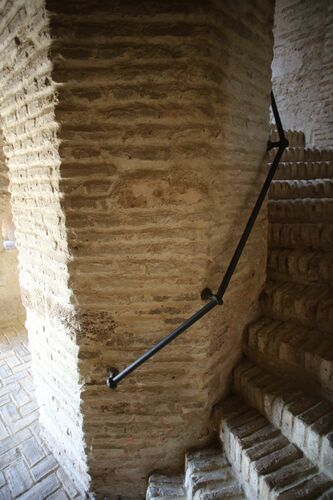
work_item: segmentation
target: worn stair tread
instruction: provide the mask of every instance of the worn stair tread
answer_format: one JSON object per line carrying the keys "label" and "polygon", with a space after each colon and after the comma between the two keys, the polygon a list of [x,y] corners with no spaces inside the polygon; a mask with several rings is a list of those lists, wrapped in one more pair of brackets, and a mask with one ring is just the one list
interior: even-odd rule
{"label": "worn stair tread", "polygon": [[191,496],[187,497],[196,500],[200,500],[212,498],[216,498],[220,499],[225,498],[232,498],[236,497],[241,498],[245,498],[240,485],[237,480],[233,477],[223,478],[219,481],[218,479],[212,479],[210,480],[203,477],[196,477],[191,486]]}
{"label": "worn stair tread", "polygon": [[207,447],[202,449],[189,452],[186,453],[185,460],[186,468],[187,472],[196,472],[197,470],[204,471],[214,470],[218,467],[223,467],[228,464],[225,455],[221,451],[219,447],[216,448],[212,447]]}
{"label": "worn stair tread", "polygon": [[267,497],[272,496],[277,493],[279,498],[285,494],[290,494],[294,487],[294,484],[298,482],[303,482],[303,479],[308,480],[312,474],[314,475],[318,473],[316,466],[305,457],[302,456],[293,462],[282,467],[276,471],[274,471],[266,477],[265,485],[267,493]]}
{"label": "worn stair tread", "polygon": [[172,498],[176,499],[210,500],[217,499],[244,500],[245,498],[243,491],[238,481],[235,477],[223,451],[220,446],[208,447],[187,453],[185,463],[185,476],[173,476],[169,477],[164,475],[155,474],[150,477],[146,496],[147,500],[152,500],[156,498],[167,500]]}
{"label": "worn stair tread", "polygon": [[326,492],[331,489],[332,484],[329,480],[324,478],[322,474],[316,474],[309,478],[280,494],[277,498],[280,500],[308,499],[318,499],[318,496]]}
{"label": "worn stair tread", "polygon": [[185,485],[188,498],[198,499],[229,498],[235,497],[240,498],[244,498],[241,488],[237,481],[234,477],[230,466],[221,448],[215,448],[211,447],[187,453],[185,465]]}
{"label": "worn stair tread", "polygon": [[288,374],[292,377],[296,377],[305,385],[322,395],[333,401],[333,342],[330,336],[316,330],[304,327],[292,322],[278,320],[265,316],[248,326],[247,333],[244,339],[243,350],[252,361],[277,374]]}
{"label": "worn stair tread", "polygon": [[[220,437],[223,443],[227,456],[243,486],[248,498],[268,499],[279,498],[296,498],[302,484],[308,481],[308,492],[322,493],[333,486],[333,482],[324,474],[320,473],[315,465],[273,425],[266,419],[256,410],[253,410],[240,396],[231,396],[219,405],[220,427]],[[316,477],[315,485],[311,486],[311,479]],[[313,495],[308,498],[317,498]],[[236,413],[239,407],[239,414]]]}
{"label": "worn stair tread", "polygon": [[301,179],[303,180],[274,180],[271,184],[269,194],[269,198],[272,200],[295,199],[304,199],[327,198],[333,198],[333,179],[315,179],[307,180]]}
{"label": "worn stair tread", "polygon": [[[327,178],[328,179],[333,179],[333,161],[310,161],[306,162],[302,161],[300,162],[280,162],[276,173],[274,177],[275,180],[298,180],[321,179]],[[268,162],[267,166],[268,170],[272,164]]]}
{"label": "worn stair tread", "polygon": [[287,281],[281,282],[269,281],[266,284],[260,298],[262,309],[265,314],[273,318],[288,321],[292,321],[305,326],[318,329],[329,334],[333,333],[332,329],[333,323],[333,294],[332,287],[326,284],[306,285]]}
{"label": "worn stair tread", "polygon": [[271,249],[268,259],[267,268],[267,273],[269,278],[276,281],[292,281],[303,284],[318,283],[325,284],[333,284],[333,251],[325,252],[318,250],[296,249]]}
{"label": "worn stair tread", "polygon": [[311,198],[306,198],[304,199],[282,200],[270,200],[268,204],[268,214],[270,223],[330,223],[333,219],[333,198],[319,198],[315,199]]}
{"label": "worn stair tread", "polygon": [[300,449],[311,461],[317,465],[322,472],[333,478],[333,404],[317,396],[310,394],[299,388],[288,376],[280,377],[246,359],[235,369],[234,382],[235,391],[239,394],[250,404],[264,415],[271,423],[279,428],[286,438]]}
{"label": "worn stair tread", "polygon": [[157,498],[161,500],[183,500],[187,499],[186,493],[183,484],[183,479],[181,475],[173,476],[168,476],[160,474],[154,474],[149,477],[148,487],[146,497],[147,500],[153,500]]}

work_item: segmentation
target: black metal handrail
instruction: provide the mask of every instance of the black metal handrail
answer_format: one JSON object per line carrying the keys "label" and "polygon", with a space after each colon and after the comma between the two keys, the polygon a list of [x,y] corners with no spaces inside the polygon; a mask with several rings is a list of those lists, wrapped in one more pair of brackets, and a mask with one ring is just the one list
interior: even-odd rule
{"label": "black metal handrail", "polygon": [[271,104],[274,117],[280,140],[276,142],[268,141],[267,150],[274,148],[278,148],[276,155],[272,163],[264,183],[235,251],[216,294],[213,293],[210,288],[205,288],[201,294],[201,298],[208,301],[207,303],[169,334],[163,338],[156,344],[131,364],[119,373],[118,369],[112,368],[108,372],[107,383],[108,387],[115,389],[120,381],[126,377],[176,338],[205,315],[216,306],[223,304],[223,297],[226,291],[256,220],[273,178],[275,174],[284,151],[289,144],[285,136],[273,92],[271,92]]}

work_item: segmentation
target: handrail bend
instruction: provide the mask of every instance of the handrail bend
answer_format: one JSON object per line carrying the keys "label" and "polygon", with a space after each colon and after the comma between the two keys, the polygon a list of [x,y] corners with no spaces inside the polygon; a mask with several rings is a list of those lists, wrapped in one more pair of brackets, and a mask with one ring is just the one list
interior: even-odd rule
{"label": "handrail bend", "polygon": [[223,298],[251,232],[275,174],[284,151],[289,145],[288,141],[285,136],[273,92],[271,92],[271,105],[275,121],[279,136],[279,141],[275,142],[268,141],[267,150],[274,148],[278,148],[264,183],[253,208],[243,232],[216,294],[213,293],[209,288],[205,288],[201,293],[201,298],[208,302],[182,323],[174,330],[162,339],[132,363],[120,372],[115,368],[110,368],[107,379],[107,384],[109,388],[116,389],[117,385],[121,381],[176,338],[203,317],[216,306],[223,304]]}

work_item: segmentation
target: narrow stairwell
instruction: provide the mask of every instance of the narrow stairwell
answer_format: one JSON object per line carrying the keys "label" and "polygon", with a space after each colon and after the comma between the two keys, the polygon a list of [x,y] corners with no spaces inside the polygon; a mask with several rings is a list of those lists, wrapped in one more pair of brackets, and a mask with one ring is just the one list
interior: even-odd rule
{"label": "narrow stairwell", "polygon": [[[214,409],[214,419],[222,448],[210,448],[186,454],[185,477],[150,476],[147,499],[238,499],[243,498],[268,500],[317,499],[333,500],[333,173],[333,152],[305,148],[304,135],[299,132],[287,132],[290,147],[286,150],[269,195],[269,254],[267,268],[267,281],[261,296],[262,316],[249,326],[244,336],[243,359],[235,370],[232,394]],[[276,141],[276,132],[271,130],[271,140]]]}

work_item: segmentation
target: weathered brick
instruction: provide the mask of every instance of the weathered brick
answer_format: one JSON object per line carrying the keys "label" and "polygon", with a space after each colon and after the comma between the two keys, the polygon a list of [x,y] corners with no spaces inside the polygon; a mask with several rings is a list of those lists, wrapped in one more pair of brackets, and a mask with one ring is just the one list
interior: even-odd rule
{"label": "weathered brick", "polygon": [[249,327],[248,339],[244,344],[245,351],[252,360],[270,367],[275,371],[282,373],[288,372],[293,377],[301,373],[303,378],[310,386],[330,399],[332,398],[332,375],[333,365],[332,361],[333,355],[332,344],[330,336],[309,328],[304,327],[291,322],[281,321],[264,317]]}
{"label": "weathered brick", "polygon": [[[131,381],[111,394],[105,386],[106,369],[113,364],[124,366],[198,306],[200,297],[196,291],[209,276],[216,276],[210,285],[216,287],[220,268],[236,242],[261,182],[260,163],[267,144],[273,5],[268,0],[254,1],[253,5],[192,2],[190,8],[182,3],[145,2],[140,9],[134,0],[113,5],[86,1],[79,13],[74,3],[36,0],[29,2],[6,3],[6,17],[1,25],[0,42],[5,49],[1,61],[1,115],[6,142],[5,151],[11,179],[13,213],[20,256],[20,274],[32,355],[32,365],[42,425],[46,428],[49,444],[85,493],[89,486],[88,465],[97,494],[131,497],[144,492],[146,474],[154,468],[180,464],[186,447],[205,441],[209,430],[210,409],[222,389],[215,383],[223,365],[225,382],[240,352],[239,338],[264,280],[265,245],[264,240],[265,216],[256,225],[254,239],[263,244],[249,244],[232,283],[223,326],[217,313],[201,328],[196,328],[157,362],[141,369]],[[30,405],[14,431],[35,421]],[[233,312],[242,294],[242,312]],[[19,380],[19,372],[14,372],[12,381]],[[258,427],[249,424],[246,433]],[[178,380],[176,393],[172,377]],[[288,152],[298,157],[303,152]]]}
{"label": "weathered brick", "polygon": [[[256,433],[244,438],[242,434],[242,425],[236,428],[228,424],[232,419],[222,415],[221,430],[224,434],[224,447],[228,459],[239,474],[239,478],[247,495],[256,498],[282,498],[290,492],[298,491],[295,482],[301,486],[299,491],[303,491],[303,485],[309,485],[309,492],[318,488],[318,492],[325,491],[332,486],[332,482],[323,474],[319,474],[317,467],[306,458],[299,449],[288,441],[277,428],[275,428],[266,421],[266,426]],[[256,412],[258,421],[262,419],[260,413]]]}
{"label": "weathered brick", "polygon": [[[329,437],[332,431],[333,421],[333,408],[332,404],[315,396],[308,395],[296,387],[294,390],[278,390],[275,386],[264,385],[260,386],[256,379],[247,378],[247,375],[251,372],[248,361],[246,364],[247,370],[241,370],[241,367],[236,369],[236,373],[239,370],[242,376],[238,377],[235,388],[249,402],[257,408],[261,410],[263,409],[254,394],[261,393],[263,398],[269,397],[273,402],[273,406],[264,406],[264,414],[274,425],[278,426],[286,437],[303,451],[306,456],[310,458],[320,469],[331,477],[333,477],[332,465],[330,460],[323,460],[323,454],[329,456],[329,449],[333,446]],[[262,373],[264,378],[266,373],[264,369],[257,367]],[[281,388],[285,380],[281,377]],[[252,390],[248,390],[251,386],[255,386]]]}
{"label": "weathered brick", "polygon": [[331,287],[325,284],[311,285],[302,285],[289,282],[268,282],[262,294],[261,300],[264,312],[272,316],[277,319],[289,321],[295,321],[307,327],[313,327],[328,333],[330,333],[333,322],[333,317],[332,315],[333,307]]}

